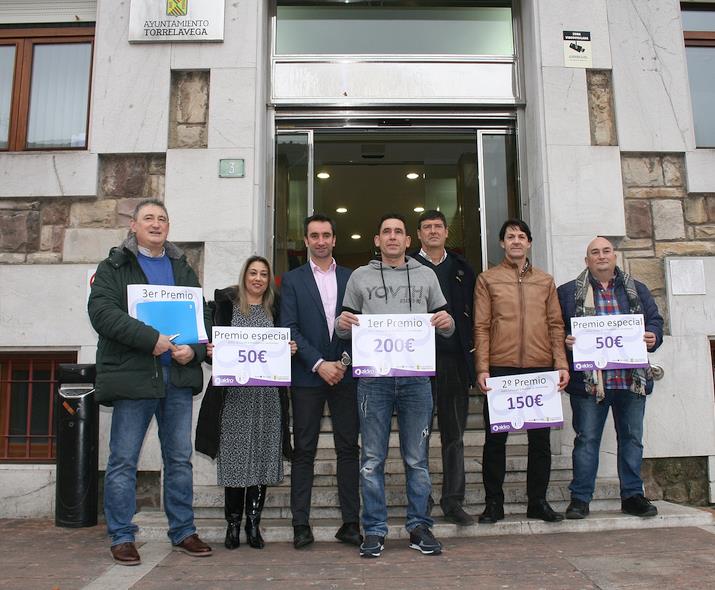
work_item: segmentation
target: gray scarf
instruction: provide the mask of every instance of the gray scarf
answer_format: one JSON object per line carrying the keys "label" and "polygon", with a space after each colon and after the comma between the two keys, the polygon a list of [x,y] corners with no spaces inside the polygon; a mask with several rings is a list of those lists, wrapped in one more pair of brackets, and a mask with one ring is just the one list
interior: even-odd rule
{"label": "gray scarf", "polygon": [[[591,276],[587,268],[576,278],[575,301],[575,317],[596,316],[594,297],[594,291],[590,280]],[[618,283],[619,279],[623,282],[629,304],[628,314],[642,314],[642,308],[633,278],[616,266],[614,283]],[[605,396],[603,373],[601,369],[584,373],[584,384],[587,392],[596,395],[597,402],[602,402]],[[630,391],[639,395],[646,395],[646,382],[652,378],[652,368],[645,368],[629,369],[631,376],[631,382]]]}

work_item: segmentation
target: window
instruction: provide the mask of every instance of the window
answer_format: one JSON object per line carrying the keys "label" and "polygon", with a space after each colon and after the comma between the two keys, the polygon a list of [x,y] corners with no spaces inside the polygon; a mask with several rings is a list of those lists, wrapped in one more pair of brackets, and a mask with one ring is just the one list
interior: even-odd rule
{"label": "window", "polygon": [[61,27],[37,27],[28,28],[0,28],[0,150],[86,149],[94,26]]}
{"label": "window", "polygon": [[688,70],[694,119],[696,142],[697,147],[708,148],[715,148],[715,120],[712,116],[712,106],[715,102],[715,3],[682,3],[682,17]]}
{"label": "window", "polygon": [[514,56],[511,2],[464,2],[452,0],[445,2],[417,0],[357,0],[348,4],[344,1],[301,1],[279,0],[277,4],[276,55],[407,55]]}
{"label": "window", "polygon": [[30,355],[0,353],[0,461],[13,461],[52,462],[55,457],[54,412],[54,401],[57,394],[57,376],[59,363],[76,363],[76,353],[64,353],[50,354],[34,353]]}

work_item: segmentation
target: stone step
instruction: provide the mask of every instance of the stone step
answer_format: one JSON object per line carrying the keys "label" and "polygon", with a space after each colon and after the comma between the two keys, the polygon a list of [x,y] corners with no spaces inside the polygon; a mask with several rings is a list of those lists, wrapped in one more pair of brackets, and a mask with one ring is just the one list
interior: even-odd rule
{"label": "stone step", "polygon": [[[661,501],[655,503],[660,513],[656,517],[642,518],[621,514],[619,500],[592,501],[590,517],[582,520],[565,520],[560,523],[546,523],[539,520],[527,519],[523,513],[523,506],[519,506],[519,512],[509,512],[505,519],[494,525],[477,525],[461,527],[445,522],[440,515],[435,515],[434,533],[437,538],[470,537],[559,533],[580,533],[613,530],[706,526],[715,525],[715,518],[711,512]],[[137,541],[166,540],[166,516],[161,511],[141,511],[134,518],[139,528]],[[274,519],[265,514],[261,524],[262,535],[267,542],[292,542],[293,530],[289,518]],[[222,517],[210,518],[198,517],[196,521],[198,532],[204,540],[213,543],[222,543],[225,533],[225,522]],[[313,513],[312,528],[316,540],[320,542],[335,542],[334,535],[341,523],[338,517],[322,517]],[[396,516],[390,515],[388,523],[390,528],[389,543],[409,537],[404,528],[404,515]],[[564,512],[567,502],[559,501],[552,504],[556,510]],[[242,543],[246,540],[241,530]],[[345,549],[356,551],[354,547]]]}
{"label": "stone step", "polygon": [[[336,475],[337,466],[334,451],[331,456],[315,460],[314,474],[324,476]],[[527,466],[527,456],[510,453],[514,449],[509,449],[510,454],[507,458],[507,475],[516,472],[526,472]],[[477,453],[471,455],[466,452],[472,449],[465,449],[465,472],[481,473],[482,467],[482,460],[481,447]],[[567,455],[552,455],[552,477],[555,470],[571,470],[571,457]],[[388,458],[385,464],[385,473],[404,473],[404,467],[401,458],[399,457]],[[431,453],[429,464],[430,474],[434,476],[443,472],[441,459],[438,453]],[[284,465],[285,474],[290,476],[292,464],[287,461]]]}
{"label": "stone step", "polygon": [[[202,517],[219,517],[223,514],[224,496],[223,488],[218,486],[196,486],[194,490],[194,505],[196,513]],[[337,488],[315,488],[312,493],[311,514],[317,510],[320,518],[329,517],[332,513],[337,519],[339,502]],[[265,508],[267,518],[278,518],[287,517],[290,513],[290,489],[283,487],[270,487],[267,494]],[[388,507],[388,513],[398,515],[404,512],[404,508],[407,504],[404,484],[385,485],[385,491]],[[527,500],[525,482],[511,482],[504,484],[505,506],[525,504]],[[620,494],[618,479],[599,479],[593,496],[597,500],[619,499]],[[483,485],[477,484],[467,488],[464,505],[473,512],[481,511],[485,500]],[[571,498],[568,488],[569,480],[552,482],[548,489],[547,498],[550,502],[563,502]],[[437,504],[441,496],[440,486],[434,486],[431,494]]]}
{"label": "stone step", "polygon": [[[315,475],[313,482],[313,489],[337,487],[337,477],[334,475]],[[404,485],[406,481],[406,477],[404,472],[391,471],[385,473],[385,481],[386,485]],[[572,478],[572,470],[568,469],[551,471],[551,482],[562,481],[570,482]],[[465,473],[466,485],[481,485],[482,481],[481,466],[479,471],[471,470]],[[505,482],[526,482],[526,471],[513,471],[506,473]],[[430,471],[431,479],[433,486],[441,486],[444,478],[442,471]],[[291,484],[291,476],[287,474],[283,481],[275,487],[282,488],[289,488]]]}
{"label": "stone step", "polygon": [[[469,401],[467,420],[467,430],[484,430],[483,405],[483,396],[475,394],[470,396]],[[332,432],[332,424],[329,409],[326,403],[324,410],[323,418],[321,420],[321,433],[327,433]],[[397,415],[393,415],[391,423],[391,430],[395,433],[398,429]],[[438,420],[435,416],[433,423],[434,428],[433,432],[438,432]]]}
{"label": "stone step", "polygon": [[[463,438],[464,446],[469,447],[483,446],[485,438],[485,434],[483,430],[475,430],[473,431],[466,431]],[[507,440],[507,446],[521,446],[526,447],[528,441],[527,434],[524,430],[510,434]],[[319,434],[318,449],[334,449],[333,433],[323,432]],[[395,431],[390,433],[389,442],[389,448],[399,448],[399,433]],[[441,448],[441,444],[440,437],[435,432],[430,440],[430,449],[436,449]]]}
{"label": "stone step", "polygon": [[[336,469],[335,461],[322,460],[316,463],[314,471],[314,488],[337,486]],[[551,481],[570,481],[572,477],[571,460],[569,456],[555,456],[552,462]],[[513,482],[526,481],[526,475],[527,457],[512,457],[507,462],[506,482]],[[385,466],[385,478],[386,484],[405,483],[404,465],[401,459],[388,459]],[[482,468],[481,457],[466,457],[465,462],[465,473],[467,484],[474,483],[482,483]],[[442,460],[432,458],[430,462],[430,474],[433,485],[441,484],[443,480]],[[284,480],[277,487],[290,487],[291,473],[290,464],[286,464]]]}
{"label": "stone step", "polygon": [[[528,451],[527,440],[520,441],[517,437],[512,443],[511,436],[507,443],[507,457],[520,456],[525,459]],[[316,462],[322,460],[335,460],[335,451],[332,444],[326,445],[322,448],[318,448],[316,452]],[[464,446],[464,452],[465,458],[472,457],[476,457],[481,458],[483,453],[483,444],[477,445]],[[441,452],[441,446],[439,442],[439,437],[433,436],[430,445],[430,457],[439,457]],[[400,451],[398,446],[388,448],[388,459],[400,459]],[[558,449],[552,449],[552,458],[563,455],[556,454]],[[332,434],[328,436],[332,437]]]}

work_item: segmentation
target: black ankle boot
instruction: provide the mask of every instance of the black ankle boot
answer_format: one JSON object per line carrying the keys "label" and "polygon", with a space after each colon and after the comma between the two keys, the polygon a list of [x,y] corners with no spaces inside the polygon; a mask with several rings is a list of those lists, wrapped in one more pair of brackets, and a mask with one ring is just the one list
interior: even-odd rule
{"label": "black ankle boot", "polygon": [[240,543],[240,527],[243,513],[245,493],[245,488],[241,488],[225,487],[225,517],[228,524],[224,544],[227,549],[234,549],[239,547]]}
{"label": "black ankle boot", "polygon": [[250,486],[246,492],[246,521],[245,530],[248,543],[252,548],[263,549],[265,544],[261,535],[259,526],[262,512],[265,500],[266,486]]}
{"label": "black ankle boot", "polygon": [[227,549],[237,549],[240,545],[240,539],[239,537],[241,520],[240,518],[233,520],[229,520],[228,522],[224,544]]}

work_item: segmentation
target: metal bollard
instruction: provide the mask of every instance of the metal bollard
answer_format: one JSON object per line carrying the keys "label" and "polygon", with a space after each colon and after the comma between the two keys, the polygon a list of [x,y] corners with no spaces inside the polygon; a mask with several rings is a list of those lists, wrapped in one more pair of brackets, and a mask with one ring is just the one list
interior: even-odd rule
{"label": "metal bollard", "polygon": [[94,397],[95,365],[61,364],[59,368],[59,385],[55,408],[56,426],[56,491],[55,522],[56,526],[73,528],[93,526],[97,525],[98,483],[98,449],[99,409]]}

